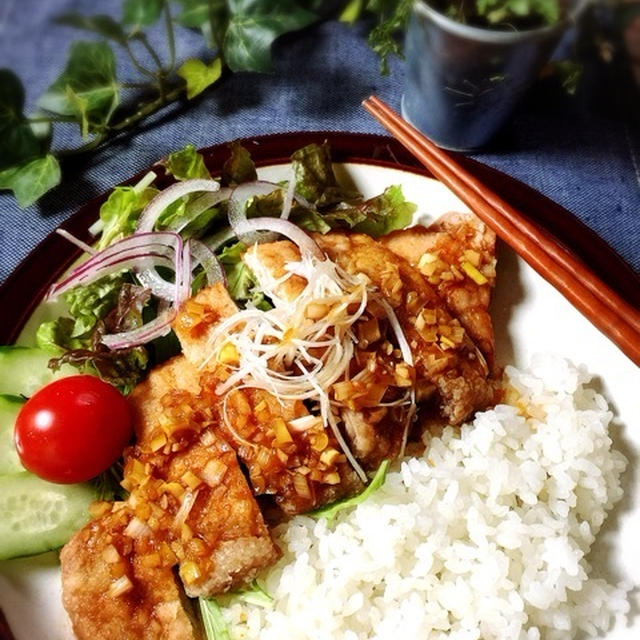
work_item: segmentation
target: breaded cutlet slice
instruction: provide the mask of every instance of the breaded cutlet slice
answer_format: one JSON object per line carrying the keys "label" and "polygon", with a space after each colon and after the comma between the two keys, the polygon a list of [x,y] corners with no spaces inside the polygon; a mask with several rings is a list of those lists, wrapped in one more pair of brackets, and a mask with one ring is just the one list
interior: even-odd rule
{"label": "breaded cutlet slice", "polygon": [[383,245],[405,259],[420,271],[443,299],[452,315],[456,317],[481,350],[490,368],[494,366],[495,352],[493,324],[489,312],[489,306],[496,275],[495,233],[473,214],[450,213],[442,216],[427,227],[419,225],[387,234],[378,239]]}
{"label": "breaded cutlet slice", "polygon": [[150,540],[146,537],[132,537],[126,533],[134,514],[130,506],[117,502],[109,512],[87,524],[63,548],[60,556],[62,568],[62,600],[78,640],[157,640],[161,638],[176,640],[202,640],[204,635],[169,561],[149,563],[146,548]]}
{"label": "breaded cutlet slice", "polygon": [[361,273],[366,275],[395,313],[411,348],[414,360],[417,385],[422,381],[434,384],[438,397],[438,404],[441,415],[453,424],[460,424],[477,410],[483,409],[495,402],[495,386],[490,377],[486,361],[459,321],[451,315],[443,301],[424,275],[408,261],[369,236],[355,233],[330,232],[325,235],[314,234],[314,238],[322,250],[343,269],[351,274]]}

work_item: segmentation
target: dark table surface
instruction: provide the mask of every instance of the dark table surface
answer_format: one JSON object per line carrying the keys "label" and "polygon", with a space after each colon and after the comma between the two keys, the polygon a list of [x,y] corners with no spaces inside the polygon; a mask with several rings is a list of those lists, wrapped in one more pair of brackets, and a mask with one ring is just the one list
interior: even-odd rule
{"label": "dark table surface", "polygon": [[[242,137],[292,131],[341,131],[383,133],[359,103],[373,92],[397,109],[403,92],[404,68],[402,60],[392,59],[390,76],[381,76],[377,59],[366,43],[367,22],[350,26],[333,20],[319,23],[299,33],[285,36],[274,46],[274,72],[270,74],[241,73],[228,75],[188,107],[178,105],[153,118],[134,135],[125,136],[94,154],[64,163],[63,183],[36,204],[23,211],[6,192],[0,193],[0,282],[4,281],[40,240],[87,201],[145,168],[187,142],[202,147]],[[640,274],[640,161],[639,108],[626,57],[614,51],[615,64],[604,64],[587,50],[584,77],[576,96],[566,95],[552,78],[536,84],[498,137],[474,158],[530,185],[574,213],[610,245]],[[25,83],[29,108],[63,69],[71,41],[86,36],[68,27],[52,24],[52,17],[66,11],[119,14],[121,2],[110,0],[97,4],[88,0],[4,0],[0,7],[0,67],[11,67]],[[201,52],[202,37],[180,28],[177,44],[179,60]],[[70,129],[57,135],[54,144],[63,146],[74,133]]]}

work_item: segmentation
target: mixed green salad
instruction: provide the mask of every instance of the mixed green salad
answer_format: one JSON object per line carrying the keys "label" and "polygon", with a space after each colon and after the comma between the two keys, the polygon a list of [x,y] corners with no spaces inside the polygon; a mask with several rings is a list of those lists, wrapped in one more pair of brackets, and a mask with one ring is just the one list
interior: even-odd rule
{"label": "mixed green salad", "polygon": [[[13,427],[19,423],[23,408],[54,380],[75,378],[79,375],[96,377],[118,389],[124,397],[153,367],[181,351],[170,325],[180,303],[208,284],[222,280],[239,307],[269,308],[270,301],[257,285],[256,278],[240,257],[251,243],[285,236],[303,245],[309,238],[301,231],[325,233],[333,228],[346,228],[378,236],[408,225],[416,207],[405,200],[400,186],[391,186],[371,200],[337,182],[327,144],[312,144],[292,153],[289,179],[279,184],[261,180],[248,150],[236,141],[229,146],[229,155],[219,176],[211,176],[203,156],[190,145],[169,155],[161,165],[174,182],[160,190],[158,173],[151,171],[133,186],[116,186],[100,209],[99,219],[91,229],[96,241],[90,246],[68,235],[88,256],[52,288],[47,299],[56,300],[64,312],[54,320],[42,323],[36,331],[37,347],[0,346],[0,560],[35,554],[61,547],[89,518],[89,507],[94,500],[115,498],[121,491],[120,460],[85,483],[46,480],[25,469],[23,452],[17,453]],[[201,601],[203,619],[210,638],[226,638],[215,601]],[[269,600],[257,583],[238,596]],[[338,509],[352,505],[346,502],[323,509],[316,515],[331,518]],[[384,482],[385,464],[367,489],[368,493]],[[366,499],[367,492],[351,500]],[[102,446],[99,437],[92,446]]]}

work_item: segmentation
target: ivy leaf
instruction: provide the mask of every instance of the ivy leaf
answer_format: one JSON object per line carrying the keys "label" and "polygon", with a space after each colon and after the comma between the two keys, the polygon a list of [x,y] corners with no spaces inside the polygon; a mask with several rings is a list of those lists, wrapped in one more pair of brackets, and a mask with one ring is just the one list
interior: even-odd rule
{"label": "ivy leaf", "polygon": [[271,70],[271,47],[276,38],[286,33],[304,28],[317,19],[315,14],[301,7],[292,0],[275,0],[267,4],[258,0],[229,0],[228,5],[231,15],[228,27],[224,38],[223,49],[226,63],[232,71],[248,71],[267,72]]}
{"label": "ivy leaf", "polygon": [[222,71],[222,64],[221,60],[218,56],[208,65],[201,60],[194,58],[186,60],[176,73],[186,81],[187,89],[187,98],[191,99],[198,95],[208,87],[214,83],[220,78]]}
{"label": "ivy leaf", "polygon": [[71,86],[67,85],[66,92],[69,102],[73,107],[76,115],[80,121],[81,134],[84,139],[88,136],[89,128],[89,123],[87,109],[88,101],[73,90]]}
{"label": "ivy leaf", "polygon": [[[48,111],[62,115],[76,116],[82,126],[85,116],[88,123],[87,129],[91,131],[98,129],[108,122],[119,102],[119,90],[116,79],[115,57],[111,48],[106,42],[77,41],[72,46],[67,66],[60,76],[39,100],[39,106]],[[83,107],[79,107],[81,100]]]}
{"label": "ivy leaf", "polygon": [[228,19],[228,12],[225,0],[176,0],[182,7],[182,11],[177,17],[177,21],[183,26],[189,28],[196,28],[201,30],[210,47],[214,48],[219,48],[223,40],[227,25]]}
{"label": "ivy leaf", "polygon": [[127,25],[134,25],[135,27],[144,26],[150,26],[156,22],[160,16],[164,5],[163,0],[125,0],[123,6],[123,13],[122,22]]}
{"label": "ivy leaf", "polygon": [[7,189],[12,190],[20,207],[26,208],[59,183],[61,175],[58,162],[52,154],[48,154],[42,157],[31,160],[17,167],[11,167],[0,172],[0,189]]}
{"label": "ivy leaf", "polygon": [[126,45],[127,36],[121,25],[110,16],[98,14],[93,16],[86,16],[73,12],[63,14],[55,18],[54,22],[60,24],[95,33],[103,37],[114,41],[122,45]]}
{"label": "ivy leaf", "polygon": [[9,168],[41,154],[41,146],[39,140],[23,113],[25,95],[21,81],[14,73],[7,69],[0,69],[0,169]]}
{"label": "ivy leaf", "polygon": [[348,24],[352,24],[360,17],[363,10],[364,0],[349,0],[345,6],[342,10],[339,16],[339,21],[344,22]]}

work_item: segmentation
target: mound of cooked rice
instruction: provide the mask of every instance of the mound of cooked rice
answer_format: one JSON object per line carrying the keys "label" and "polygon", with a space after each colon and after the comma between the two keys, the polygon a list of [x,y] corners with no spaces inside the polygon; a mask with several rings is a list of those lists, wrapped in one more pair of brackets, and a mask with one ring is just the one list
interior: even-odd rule
{"label": "mound of cooked rice", "polygon": [[269,609],[232,598],[224,612],[234,638],[344,640],[375,639],[568,639],[580,631],[594,635],[628,612],[627,585],[614,586],[601,579],[589,578],[590,566],[585,558],[608,512],[621,495],[620,476],[626,465],[625,457],[612,449],[608,429],[612,415],[604,398],[585,386],[590,380],[585,372],[556,357],[538,356],[527,373],[508,366],[508,403],[481,414],[460,432],[447,427],[441,437],[432,437],[422,458],[404,459],[398,471],[389,473],[385,485],[369,499],[328,526],[326,520],[300,516],[275,529],[275,538],[284,553],[279,563],[261,578],[274,603]]}

